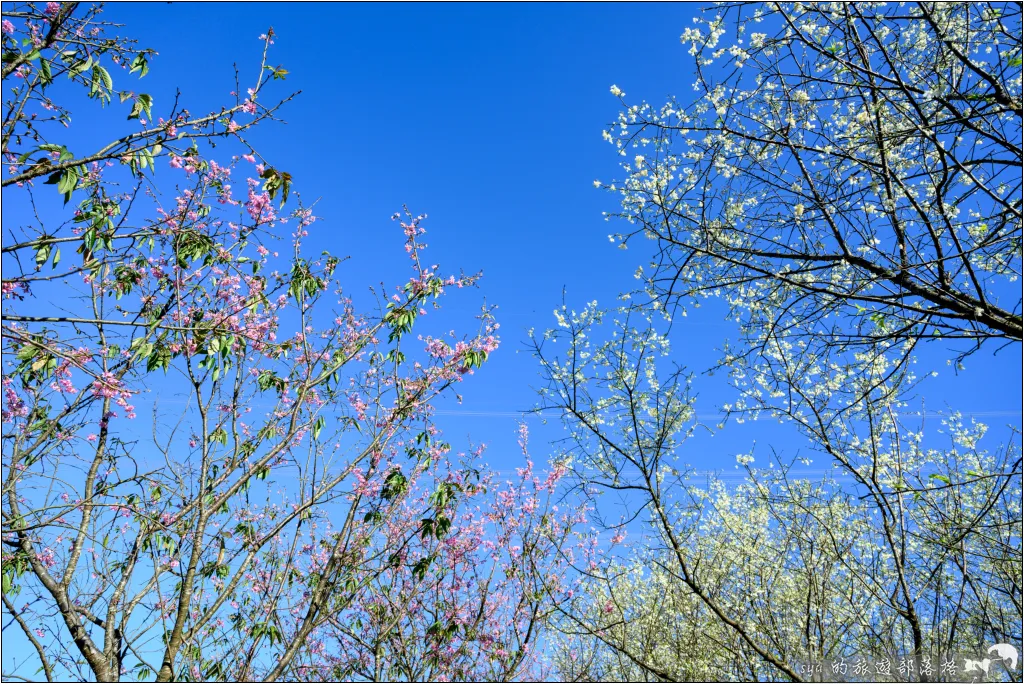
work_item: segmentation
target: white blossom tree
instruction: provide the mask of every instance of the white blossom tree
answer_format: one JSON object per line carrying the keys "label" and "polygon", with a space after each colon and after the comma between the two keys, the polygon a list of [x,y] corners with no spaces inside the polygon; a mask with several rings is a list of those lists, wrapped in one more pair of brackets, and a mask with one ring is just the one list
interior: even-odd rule
{"label": "white blossom tree", "polygon": [[[644,530],[642,538],[609,554],[594,550],[577,564],[588,591],[560,604],[565,638],[557,649],[557,665],[566,679],[813,679],[799,663],[866,653],[902,658],[909,678],[929,681],[928,656],[975,651],[989,643],[1021,643],[1021,464],[1019,427],[998,440],[954,412],[940,429],[907,416],[909,403],[923,398],[928,374],[913,370],[923,342],[940,339],[955,364],[982,347],[1021,349],[1021,8],[1011,4],[722,4],[681,34],[697,74],[692,95],[659,105],[629,103],[622,88],[611,86],[624,108],[605,136],[626,159],[625,179],[601,185],[621,196],[620,232],[610,237],[623,248],[654,243],[653,258],[637,272],[644,286],[622,310],[557,311],[558,326],[533,343],[546,379],[541,406],[560,411],[570,436],[565,450],[581,493],[593,501],[594,523],[621,544],[626,528]],[[721,358],[739,397],[723,407],[728,417],[775,417],[795,429],[829,470],[814,481],[788,457],[772,452],[770,468],[753,469],[754,453],[738,456],[748,480],[736,489],[699,483],[687,466],[686,438],[696,425],[686,372],[666,366],[669,343],[659,317],[685,330],[681,316],[708,297],[723,298],[741,333]]]}
{"label": "white blossom tree", "polygon": [[1021,8],[1009,2],[870,6],[798,4],[726,4],[681,34],[694,60],[696,95],[661,105],[626,104],[624,92],[612,86],[625,107],[606,137],[628,160],[624,182],[608,185],[622,195],[622,216],[632,228],[612,237],[624,247],[640,235],[657,241],[656,256],[644,273],[649,293],[659,305],[672,309],[717,293],[727,298],[753,352],[782,339],[821,354],[833,349],[886,349],[927,339],[958,340],[964,355],[987,342],[1021,341],[1021,80]]}
{"label": "white blossom tree", "polygon": [[[669,342],[651,326],[656,316],[629,308],[609,313],[589,304],[582,312],[559,310],[558,326],[533,343],[548,384],[542,388],[543,408],[560,412],[569,435],[560,457],[595,514],[592,521],[605,544],[589,545],[574,560],[583,586],[576,596],[557,602],[564,639],[555,650],[557,670],[568,680],[802,680],[814,674],[800,670],[806,663],[865,656],[890,658],[927,682],[927,663],[952,653],[982,653],[992,643],[1021,643],[1021,451],[1018,431],[1001,444],[985,436],[986,427],[952,414],[938,431],[909,423],[903,408],[912,377],[898,376],[904,385],[889,387],[889,367],[867,357],[837,384],[858,381],[875,389],[852,405],[836,408],[829,383],[811,377],[806,388],[791,377],[792,393],[803,397],[792,410],[772,409],[806,437],[814,456],[829,464],[823,476],[809,477],[807,456],[787,458],[772,451],[763,467],[754,468],[755,454],[740,454],[734,461],[747,474],[744,483],[729,489],[719,479],[703,480],[688,465],[687,440],[697,425],[689,377],[682,369],[668,366]],[[755,376],[740,389],[753,397],[764,377]]]}

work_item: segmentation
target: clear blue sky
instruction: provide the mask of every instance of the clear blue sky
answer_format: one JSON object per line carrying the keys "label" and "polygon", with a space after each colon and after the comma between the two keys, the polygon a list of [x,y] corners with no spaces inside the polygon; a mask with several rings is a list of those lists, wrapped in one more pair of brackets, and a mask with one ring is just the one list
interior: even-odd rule
{"label": "clear blue sky", "polygon": [[[523,349],[527,328],[551,326],[565,286],[570,308],[594,299],[612,306],[616,295],[637,285],[632,276],[642,254],[613,248],[606,236],[616,229],[601,216],[617,208],[617,197],[594,188],[593,180],[617,177],[619,159],[600,133],[617,114],[618,101],[608,92],[614,82],[630,94],[656,100],[689,88],[688,57],[678,37],[700,7],[693,5],[517,5],[141,4],[107,5],[104,18],[126,24],[125,32],[161,53],[137,88],[166,103],[177,86],[192,112],[204,112],[232,99],[234,62],[240,65],[244,88],[259,58],[259,35],[272,25],[277,37],[270,60],[291,72],[276,93],[304,92],[282,112],[287,125],[263,125],[251,141],[275,165],[292,173],[305,202],[320,198],[308,248],[352,257],[340,270],[342,281],[356,294],[375,282],[400,283],[408,277],[400,233],[388,217],[406,203],[414,213],[426,212],[430,260],[451,271],[485,272],[480,289],[446,297],[443,303],[466,329],[483,300],[499,306],[503,345],[483,370],[461,388],[465,399],[461,408],[448,401],[441,409],[475,414],[440,417],[449,439],[460,449],[469,439],[490,444],[486,460],[502,470],[516,466],[515,413],[534,406],[537,365]],[[681,349],[701,353],[695,368],[711,365],[714,346],[731,328],[710,317],[678,340]],[[539,434],[533,441],[535,457],[547,456]]]}
{"label": "clear blue sky", "polygon": [[[105,19],[125,24],[124,33],[159,51],[148,77],[129,86],[155,96],[154,114],[164,110],[177,87],[190,110],[200,114],[232,100],[234,62],[241,68],[242,88],[254,79],[262,45],[256,37],[272,25],[277,37],[269,60],[291,72],[276,93],[304,92],[281,112],[288,125],[264,124],[250,139],[265,157],[294,176],[295,187],[307,202],[320,198],[307,248],[351,257],[339,273],[346,286],[357,295],[374,283],[398,284],[408,277],[400,233],[388,217],[407,203],[414,213],[427,212],[431,260],[449,271],[484,271],[480,289],[444,299],[466,329],[483,298],[497,306],[504,344],[482,371],[464,386],[464,405],[444,404],[442,424],[454,445],[463,447],[467,437],[491,444],[487,460],[501,469],[515,466],[515,414],[534,405],[538,366],[522,349],[528,327],[549,327],[565,286],[570,308],[594,299],[613,306],[615,295],[636,285],[631,273],[646,257],[636,245],[626,252],[613,248],[606,236],[618,228],[604,221],[601,212],[616,210],[616,195],[593,188],[593,180],[620,178],[619,159],[600,134],[620,106],[608,89],[616,83],[633,102],[691,93],[692,62],[678,36],[701,8],[693,4],[469,5],[124,3],[106,5]],[[924,386],[928,409],[971,412],[1020,411],[1021,361],[1019,344],[993,357],[989,351],[971,357],[969,371],[956,378],[942,363],[940,378]],[[684,459],[701,468],[733,468],[735,453],[769,443],[791,454],[804,445],[790,431],[762,424],[730,427],[712,440],[698,438]],[[676,358],[698,373],[715,362],[715,350],[733,330],[714,306],[692,313],[672,331]],[[698,413],[710,415],[733,396],[722,376],[697,378]],[[991,427],[1020,422],[1020,413],[990,418]],[[92,115],[83,108],[75,125],[87,128]],[[533,440],[535,457],[547,454],[540,439]],[[935,345],[923,356],[944,355]]]}
{"label": "clear blue sky", "polygon": [[[617,196],[593,188],[593,180],[620,178],[619,159],[600,134],[620,106],[608,89],[616,83],[632,102],[691,92],[692,62],[678,37],[700,8],[693,4],[366,5],[243,3],[108,3],[104,17],[126,25],[122,33],[159,52],[147,77],[131,87],[155,96],[154,114],[165,111],[177,87],[190,110],[200,114],[232,100],[234,62],[242,69],[243,87],[254,78],[262,45],[256,38],[272,25],[277,35],[271,61],[291,71],[278,93],[304,92],[281,113],[288,125],[263,124],[250,139],[266,158],[293,175],[296,189],[307,202],[320,198],[307,248],[350,257],[338,274],[355,294],[375,283],[397,284],[408,278],[400,231],[388,217],[407,203],[414,213],[427,212],[431,260],[451,271],[485,272],[480,289],[446,297],[443,304],[466,326],[484,299],[497,306],[504,345],[463,389],[464,405],[442,404],[441,425],[458,450],[471,440],[490,444],[486,460],[503,471],[518,466],[515,415],[534,406],[538,365],[523,349],[527,328],[549,328],[565,287],[570,308],[594,299],[612,306],[616,295],[637,285],[631,274],[647,255],[613,248],[606,236],[617,228],[603,220],[602,211],[616,211]],[[969,370],[957,377],[942,363],[940,377],[923,386],[928,409],[1003,414],[986,419],[994,430],[1021,422],[1021,358],[1019,344],[992,356],[991,349],[971,358]],[[806,447],[791,429],[761,423],[729,427],[712,439],[701,434],[691,442],[683,459],[699,468],[733,472],[737,452],[771,445],[790,455]],[[707,307],[693,313],[672,331],[676,358],[698,373],[712,365],[721,342],[735,330],[721,319],[721,308]],[[712,415],[734,396],[723,375],[696,378],[699,415]],[[102,120],[87,105],[76,109],[75,131],[89,135],[90,122]],[[544,443],[556,430],[539,428],[531,445],[538,461],[549,453]],[[943,354],[934,344],[924,357]]]}

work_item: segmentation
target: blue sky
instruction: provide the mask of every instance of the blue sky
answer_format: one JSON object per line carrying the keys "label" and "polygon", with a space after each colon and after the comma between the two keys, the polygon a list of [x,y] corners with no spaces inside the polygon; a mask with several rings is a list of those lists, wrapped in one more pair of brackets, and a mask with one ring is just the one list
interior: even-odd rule
{"label": "blue sky", "polygon": [[[600,133],[617,114],[618,102],[608,91],[615,82],[632,95],[658,100],[688,87],[687,56],[678,36],[700,8],[690,5],[264,5],[108,4],[104,18],[126,24],[127,32],[161,53],[137,88],[166,103],[177,86],[192,112],[204,112],[232,99],[234,62],[240,66],[244,88],[258,64],[261,34],[272,25],[277,38],[269,61],[291,72],[275,93],[304,92],[282,114],[288,125],[262,125],[250,139],[263,155],[294,175],[296,188],[306,202],[320,198],[307,248],[351,257],[339,271],[342,281],[357,295],[376,282],[399,283],[407,278],[401,233],[388,217],[406,203],[414,213],[426,212],[430,260],[450,271],[485,272],[479,289],[444,298],[445,318],[466,329],[483,300],[496,305],[504,344],[482,371],[463,386],[464,405],[444,404],[442,422],[453,443],[487,442],[489,462],[502,469],[516,466],[515,414],[534,405],[537,365],[523,349],[527,328],[553,326],[552,310],[561,303],[563,287],[570,308],[594,299],[612,306],[616,295],[637,285],[632,276],[642,254],[614,249],[606,237],[616,229],[601,216],[616,209],[616,196],[595,189],[592,181],[617,176],[619,159]],[[694,368],[711,365],[714,345],[731,327],[711,318],[694,326],[701,343],[680,335],[680,348],[701,358]],[[535,457],[546,456],[544,446],[534,439]]]}
{"label": "blue sky", "polygon": [[[611,306],[617,294],[636,286],[632,271],[647,258],[640,241],[624,252],[614,248],[606,237],[620,228],[604,220],[601,212],[617,210],[617,196],[594,188],[593,181],[621,178],[619,159],[600,133],[620,107],[608,88],[617,83],[629,103],[691,93],[692,62],[678,36],[700,10],[695,4],[453,4],[433,5],[128,3],[107,5],[104,19],[126,25],[121,32],[160,52],[145,80],[117,83],[155,96],[154,114],[165,110],[179,88],[183,105],[199,114],[233,101],[234,63],[239,66],[243,89],[254,80],[262,45],[257,37],[272,25],[276,36],[269,63],[289,69],[288,79],[265,97],[303,92],[281,112],[286,124],[264,124],[249,139],[277,167],[290,172],[305,202],[319,201],[307,248],[350,257],[338,274],[356,298],[372,284],[402,282],[408,277],[400,230],[388,218],[406,203],[414,213],[428,212],[429,259],[449,271],[485,272],[479,289],[446,297],[443,318],[425,323],[471,330],[480,303],[496,304],[504,344],[482,371],[462,388],[464,404],[442,403],[441,423],[454,445],[486,441],[490,464],[506,470],[518,466],[514,415],[535,405],[538,365],[523,349],[528,329],[550,327],[564,288],[570,309],[592,300]],[[944,365],[945,350],[934,344],[923,352],[920,368],[931,370],[930,358],[941,359],[941,376],[922,387],[927,409],[1007,414],[989,417],[993,427],[1020,422],[1021,362],[1019,345],[992,356],[992,348],[971,358],[968,371],[956,376]],[[733,469],[735,453],[770,444],[792,456],[803,444],[791,431],[761,423],[696,438],[683,459],[700,468]],[[692,313],[672,329],[675,358],[698,374],[716,361],[716,350],[734,330],[713,304]],[[734,398],[723,375],[696,378],[697,410],[713,424],[718,407]],[[77,135],[107,139],[111,118],[91,101],[75,109]],[[540,461],[548,454],[542,439],[556,435],[550,428],[533,439],[534,455]]]}
{"label": "blue sky", "polygon": [[[406,203],[414,213],[426,212],[430,260],[450,272],[483,270],[480,289],[446,296],[443,323],[471,331],[480,303],[496,304],[504,345],[462,389],[464,403],[442,402],[440,422],[456,449],[486,441],[491,465],[505,471],[519,466],[515,415],[534,406],[539,367],[524,347],[528,329],[554,326],[552,310],[561,304],[563,289],[570,309],[592,300],[612,306],[618,293],[634,288],[633,270],[646,259],[639,242],[625,252],[614,248],[606,237],[619,228],[604,221],[602,213],[616,211],[617,196],[594,188],[593,181],[620,178],[619,159],[600,134],[616,116],[619,105],[608,89],[616,83],[633,103],[691,93],[692,63],[678,37],[699,10],[696,4],[449,4],[439,5],[218,3],[108,3],[104,18],[126,25],[122,33],[159,52],[147,77],[131,87],[155,96],[154,114],[164,111],[178,87],[186,107],[199,114],[232,101],[234,62],[240,67],[244,86],[254,78],[262,46],[257,37],[272,25],[277,38],[269,61],[291,72],[276,93],[304,92],[281,112],[287,124],[264,124],[250,137],[255,147],[277,167],[290,172],[305,202],[319,200],[307,248],[351,257],[339,270],[340,279],[357,295],[373,284],[404,282],[408,277],[401,232],[388,218]],[[928,410],[976,413],[1000,435],[1021,422],[1021,347],[1016,344],[993,356],[994,346],[970,358],[968,371],[956,375],[946,367],[941,343],[924,350],[919,366],[923,372],[941,358],[940,376],[921,387]],[[673,328],[674,357],[696,373],[697,412],[713,425],[718,407],[734,398],[724,375],[701,376],[734,328],[722,320],[722,307],[712,305],[693,312]],[[698,468],[734,472],[735,454],[770,445],[791,456],[806,445],[791,429],[764,423],[729,426],[713,438],[700,433],[688,446],[683,459]],[[107,138],[109,117],[92,102],[75,110],[76,135]],[[559,434],[532,418],[534,459],[542,462],[550,452],[544,441]]]}

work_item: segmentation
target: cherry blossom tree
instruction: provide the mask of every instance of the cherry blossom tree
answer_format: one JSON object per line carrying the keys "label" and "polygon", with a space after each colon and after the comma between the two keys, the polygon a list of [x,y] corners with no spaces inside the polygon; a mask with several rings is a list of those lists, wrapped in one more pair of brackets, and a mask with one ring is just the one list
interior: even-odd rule
{"label": "cherry blossom tree", "polygon": [[[412,334],[448,291],[475,285],[479,275],[447,274],[424,261],[423,216],[396,215],[412,270],[411,278],[359,308],[340,281],[339,257],[309,254],[304,244],[317,218],[292,189],[292,177],[251,148],[246,132],[275,116],[284,101],[270,94],[288,72],[267,62],[274,31],[261,35],[262,56],[247,85],[238,75],[231,103],[205,116],[121,87],[123,80],[145,77],[154,53],[121,36],[96,6],[27,3],[3,7],[4,155],[2,525],[4,630],[20,630],[32,656],[4,676],[113,681],[121,679],[194,680],[518,677],[539,667],[536,646],[560,583],[561,547],[578,515],[558,511],[550,496],[562,472],[540,475],[526,465],[514,482],[500,483],[479,462],[479,451],[458,457],[432,422],[432,402],[474,374],[498,346],[497,323],[483,310],[476,334]],[[88,150],[70,120],[77,89],[136,128]],[[29,225],[11,226],[15,203]]]}
{"label": "cherry blossom tree", "polygon": [[[515,479],[503,482],[467,469],[428,496],[425,491],[390,516],[386,536],[396,538],[386,549],[396,549],[379,570],[367,575],[367,586],[359,600],[349,602],[346,611],[329,616],[320,633],[324,643],[335,644],[328,657],[314,660],[307,669],[298,671],[302,679],[356,679],[374,681],[507,681],[511,679],[546,679],[547,664],[538,645],[552,608],[549,596],[563,596],[570,589],[562,576],[566,568],[561,552],[575,523],[581,521],[580,511],[560,511],[553,498],[565,470],[556,466],[542,478],[535,473],[526,448],[526,425],[519,429],[526,465],[516,471]],[[424,506],[442,511],[453,508],[448,492],[462,494],[465,501],[462,511],[449,517],[434,516],[435,525],[424,527],[420,521]],[[384,481],[385,497],[397,487],[409,486],[400,477]],[[449,521],[451,533],[440,531]]]}

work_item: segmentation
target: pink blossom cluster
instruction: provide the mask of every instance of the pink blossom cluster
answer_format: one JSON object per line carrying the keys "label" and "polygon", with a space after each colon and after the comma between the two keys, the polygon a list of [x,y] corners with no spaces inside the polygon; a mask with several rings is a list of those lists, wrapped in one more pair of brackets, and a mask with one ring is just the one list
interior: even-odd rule
{"label": "pink blossom cluster", "polygon": [[15,390],[13,380],[9,377],[4,377],[2,382],[3,386],[4,400],[4,407],[2,413],[2,422],[12,422],[18,418],[22,418],[27,416],[29,412],[28,406]]}
{"label": "pink blossom cluster", "polygon": [[[135,418],[134,407],[127,402],[132,397],[132,392],[125,387],[122,380],[116,376],[112,372],[106,371],[101,374],[92,384],[92,395],[107,399],[113,399],[117,405],[125,409],[128,418],[131,419]],[[108,417],[114,417],[116,414],[111,413]]]}
{"label": "pink blossom cluster", "polygon": [[18,290],[21,290],[26,295],[30,293],[28,284],[24,282],[6,281],[2,281],[0,288],[2,288],[2,294],[3,298],[10,298],[22,295],[17,295]]}
{"label": "pink blossom cluster", "polygon": [[244,206],[250,217],[256,225],[267,224],[272,224],[277,218],[273,205],[272,200],[267,192],[258,192],[257,188],[259,184],[259,180],[252,178],[248,178],[248,199]]}

